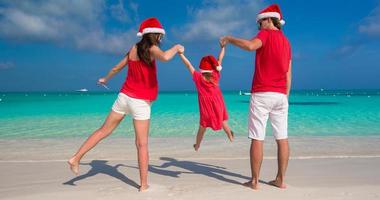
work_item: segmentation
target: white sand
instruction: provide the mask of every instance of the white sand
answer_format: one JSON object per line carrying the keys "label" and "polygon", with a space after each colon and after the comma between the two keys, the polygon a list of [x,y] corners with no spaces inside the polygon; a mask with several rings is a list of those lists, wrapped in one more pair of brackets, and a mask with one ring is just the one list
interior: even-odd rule
{"label": "white sand", "polygon": [[[380,137],[298,137],[290,139],[292,151],[287,176],[288,189],[284,190],[270,186],[264,183],[274,178],[277,168],[275,157],[276,149],[272,138],[267,138],[261,176],[261,190],[255,191],[239,185],[249,179],[250,173],[248,152],[249,146],[249,140],[245,138],[239,138],[232,144],[226,141],[226,138],[206,136],[204,143],[199,152],[195,153],[192,148],[193,138],[152,138],[150,142],[151,168],[149,174],[150,190],[143,193],[136,192],[139,180],[136,157],[136,151],[131,138],[108,138],[100,144],[84,158],[80,169],[81,175],[77,177],[73,176],[66,165],[66,160],[79,146],[84,139],[50,140],[0,140],[0,199],[55,199],[150,199],[154,200],[171,199],[288,199],[380,199]],[[168,167],[159,167],[164,164]]]}

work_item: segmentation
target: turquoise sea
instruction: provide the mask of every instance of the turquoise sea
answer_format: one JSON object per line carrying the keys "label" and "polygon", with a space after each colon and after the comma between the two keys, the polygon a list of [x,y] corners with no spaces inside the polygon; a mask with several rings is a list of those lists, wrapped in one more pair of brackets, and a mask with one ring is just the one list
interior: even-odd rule
{"label": "turquoise sea", "polygon": [[[43,93],[39,92],[7,93],[0,93],[0,139],[47,138],[63,138],[86,137],[102,124],[117,96],[116,92],[109,93],[93,92],[81,93],[65,92]],[[326,91],[321,90],[315,91],[294,91],[290,97],[289,120],[289,136],[359,136],[380,135],[380,90]],[[158,99],[153,103],[150,133],[151,137],[177,137],[194,135],[198,127],[199,114],[198,113],[197,94],[193,92],[161,92]],[[247,128],[247,116],[250,96],[241,96],[237,90],[232,92],[223,92],[229,114],[229,123],[232,129],[240,136],[246,136]],[[128,115],[114,132],[112,136],[121,136],[134,137],[131,119]],[[209,134],[221,135],[225,133],[208,131]]]}

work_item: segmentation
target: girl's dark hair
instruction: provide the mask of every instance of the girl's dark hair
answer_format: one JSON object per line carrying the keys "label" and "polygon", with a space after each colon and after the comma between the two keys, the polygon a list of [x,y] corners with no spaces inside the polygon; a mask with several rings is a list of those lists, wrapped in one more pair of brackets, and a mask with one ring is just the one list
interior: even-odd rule
{"label": "girl's dark hair", "polygon": [[273,17],[271,18],[270,18],[275,27],[279,29],[280,31],[282,28],[282,26],[279,19],[274,17]]}
{"label": "girl's dark hair", "polygon": [[141,60],[148,65],[151,66],[152,63],[149,49],[154,45],[159,46],[160,44],[160,36],[163,34],[157,33],[148,33],[143,35],[141,40],[136,44],[137,49],[137,53],[140,60]]}
{"label": "girl's dark hair", "polygon": [[215,85],[217,85],[217,83],[215,81],[213,74],[210,72],[202,72],[202,76],[209,82]]}

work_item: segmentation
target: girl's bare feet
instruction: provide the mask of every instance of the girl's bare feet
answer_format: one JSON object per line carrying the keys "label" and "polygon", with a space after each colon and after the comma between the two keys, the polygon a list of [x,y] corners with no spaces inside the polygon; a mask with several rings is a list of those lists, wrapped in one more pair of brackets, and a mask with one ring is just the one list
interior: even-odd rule
{"label": "girl's bare feet", "polygon": [[141,185],[139,189],[139,192],[143,192],[147,190],[149,187],[149,185]]}
{"label": "girl's bare feet", "polygon": [[76,175],[80,174],[79,173],[79,161],[76,161],[75,157],[73,157],[68,161],[69,167],[70,165],[70,170]]}
{"label": "girl's bare feet", "polygon": [[252,189],[256,190],[260,189],[258,187],[258,183],[254,181],[249,181],[245,183],[243,183],[243,185]]}
{"label": "girl's bare feet", "polygon": [[229,139],[232,143],[234,139],[234,133],[235,132],[231,131],[231,135],[229,135]]}
{"label": "girl's bare feet", "polygon": [[269,184],[282,189],[286,189],[287,186],[286,185],[282,180],[278,179],[274,180],[273,180],[269,182]]}
{"label": "girl's bare feet", "polygon": [[200,146],[196,144],[193,145],[195,151],[199,151],[198,150]]}

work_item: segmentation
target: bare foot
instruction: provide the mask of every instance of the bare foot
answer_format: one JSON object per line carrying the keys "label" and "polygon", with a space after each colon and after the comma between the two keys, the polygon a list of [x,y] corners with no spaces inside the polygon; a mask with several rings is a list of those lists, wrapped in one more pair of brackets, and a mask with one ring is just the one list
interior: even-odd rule
{"label": "bare foot", "polygon": [[282,189],[286,189],[287,185],[286,187],[286,184],[278,179],[274,180],[273,180],[269,182],[269,184]]}
{"label": "bare foot", "polygon": [[234,133],[235,132],[231,131],[231,136],[229,136],[229,139],[232,143],[234,139]]}
{"label": "bare foot", "polygon": [[253,181],[249,181],[245,183],[243,183],[243,185],[252,189],[257,190],[259,189],[258,184],[258,183]]}
{"label": "bare foot", "polygon": [[149,187],[149,185],[142,185],[141,187],[140,185],[139,192],[143,192],[147,190]]}
{"label": "bare foot", "polygon": [[199,151],[198,150],[200,146],[196,144],[193,145],[195,151]]}
{"label": "bare foot", "polygon": [[71,171],[76,175],[80,174],[79,173],[79,162],[74,159],[74,157],[70,159],[67,163],[69,164],[70,168]]}

